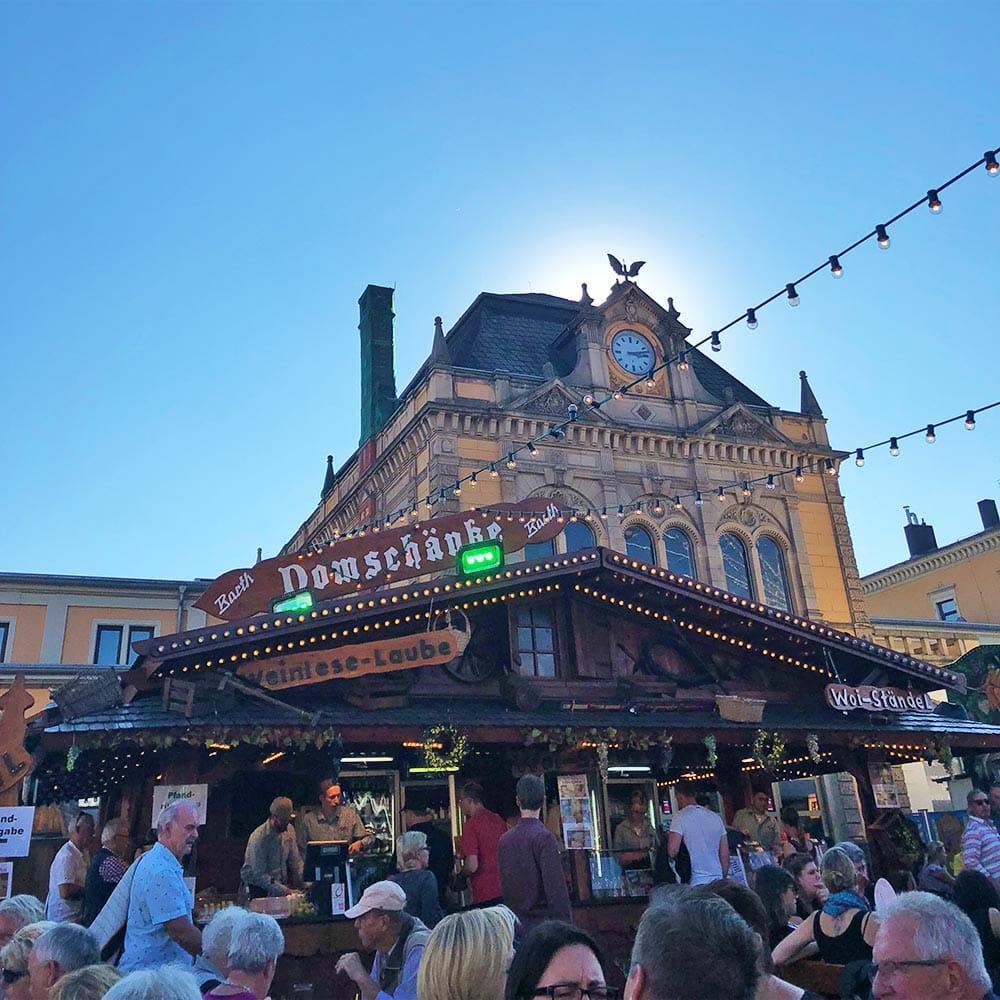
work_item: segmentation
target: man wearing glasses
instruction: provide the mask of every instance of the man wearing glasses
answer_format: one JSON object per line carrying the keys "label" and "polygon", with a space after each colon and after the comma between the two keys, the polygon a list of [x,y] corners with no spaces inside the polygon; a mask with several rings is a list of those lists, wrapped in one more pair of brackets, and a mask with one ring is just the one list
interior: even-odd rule
{"label": "man wearing glasses", "polygon": [[948,901],[929,893],[916,891],[901,894],[884,909],[873,950],[873,995],[878,1000],[997,1000],[985,967],[978,933],[968,917]]}
{"label": "man wearing glasses", "polygon": [[965,868],[978,871],[990,878],[996,885],[1000,886],[1000,835],[990,820],[990,802],[988,794],[974,787],[967,797],[969,817],[962,839],[962,859]]}

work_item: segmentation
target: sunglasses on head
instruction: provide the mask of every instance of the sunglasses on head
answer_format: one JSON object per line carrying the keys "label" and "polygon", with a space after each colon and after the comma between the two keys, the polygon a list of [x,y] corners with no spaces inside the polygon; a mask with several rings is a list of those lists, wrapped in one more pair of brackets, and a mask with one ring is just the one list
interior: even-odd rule
{"label": "sunglasses on head", "polygon": [[27,974],[27,971],[16,971],[6,968],[0,968],[0,977],[5,983],[10,984],[14,983]]}

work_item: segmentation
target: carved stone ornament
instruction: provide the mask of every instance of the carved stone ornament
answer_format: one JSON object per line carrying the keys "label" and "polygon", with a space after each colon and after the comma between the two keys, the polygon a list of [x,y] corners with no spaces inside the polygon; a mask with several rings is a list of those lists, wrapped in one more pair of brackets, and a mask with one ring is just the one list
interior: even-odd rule
{"label": "carved stone ornament", "polygon": [[567,415],[567,406],[574,401],[570,395],[557,386],[554,386],[528,402],[523,407],[524,411],[549,415],[557,415],[563,418]]}
{"label": "carved stone ornament", "polygon": [[625,312],[629,320],[635,322],[638,315],[638,309],[636,303],[630,299],[625,303]]}
{"label": "carved stone ornament", "polygon": [[766,512],[758,508],[748,505],[729,509],[721,516],[720,521],[729,521],[741,524],[751,530],[759,525],[773,522],[773,518]]}
{"label": "carved stone ornament", "polygon": [[745,438],[753,440],[760,437],[762,425],[743,411],[737,410],[728,417],[718,423],[714,429],[714,433],[734,437]]}

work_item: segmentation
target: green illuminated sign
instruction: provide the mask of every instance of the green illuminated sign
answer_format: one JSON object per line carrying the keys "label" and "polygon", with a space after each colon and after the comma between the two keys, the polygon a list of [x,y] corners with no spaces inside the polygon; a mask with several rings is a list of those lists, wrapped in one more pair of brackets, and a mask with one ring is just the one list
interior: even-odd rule
{"label": "green illuminated sign", "polygon": [[313,598],[311,594],[308,590],[304,590],[280,599],[272,604],[272,613],[290,613],[302,611],[310,609],[313,605]]}
{"label": "green illuminated sign", "polygon": [[457,567],[459,574],[468,575],[486,572],[502,567],[504,563],[504,552],[502,544],[498,541],[489,541],[466,546],[460,549],[457,554]]}

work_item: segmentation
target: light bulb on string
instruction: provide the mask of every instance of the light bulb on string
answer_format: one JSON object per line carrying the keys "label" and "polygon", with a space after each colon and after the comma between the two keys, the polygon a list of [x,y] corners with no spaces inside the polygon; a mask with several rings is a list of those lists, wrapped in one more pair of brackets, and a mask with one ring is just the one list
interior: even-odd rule
{"label": "light bulb on string", "polygon": [[773,474],[768,474],[767,479],[765,484],[765,488],[769,490],[775,490],[776,486],[774,476]]}
{"label": "light bulb on string", "polygon": [[742,493],[745,497],[749,497],[751,494],[751,490],[748,481],[743,481],[742,486]]}
{"label": "light bulb on string", "polygon": [[828,457],[825,461],[825,472],[829,475],[835,475],[836,470],[835,465],[833,460]]}
{"label": "light bulb on string", "polygon": [[717,494],[716,494],[718,502],[724,502],[726,498],[722,485],[717,490]]}
{"label": "light bulb on string", "polygon": [[607,512],[606,508],[605,508],[601,510],[600,515],[601,520],[607,521]]}
{"label": "light bulb on string", "polygon": [[659,498],[657,498],[652,509],[654,515],[658,516],[662,515],[663,511],[662,503]]}
{"label": "light bulb on string", "polygon": [[516,466],[516,461],[513,452],[509,452],[507,457],[506,464],[506,468],[509,470],[513,470]]}
{"label": "light bulb on string", "polygon": [[996,153],[992,151],[987,151],[984,155],[985,167],[987,174],[991,176],[997,176],[1000,172],[1000,164],[997,159]]}
{"label": "light bulb on string", "polygon": [[833,277],[838,279],[842,277],[843,273],[843,268],[837,255],[830,255],[829,260],[831,273]]}
{"label": "light bulb on string", "polygon": [[528,443],[527,448],[528,452],[531,457],[537,457],[539,453],[538,450],[533,441]]}
{"label": "light bulb on string", "polygon": [[651,369],[645,381],[646,388],[654,388],[656,383],[654,375],[652,369]]}
{"label": "light bulb on string", "polygon": [[899,455],[900,451],[897,437],[891,437],[889,444],[889,451],[891,456],[895,457]]}
{"label": "light bulb on string", "polygon": [[470,488],[475,488],[478,482],[476,473],[474,471],[469,477],[468,484]]}
{"label": "light bulb on string", "polygon": [[592,393],[587,393],[582,397],[582,401],[587,407],[594,406],[596,401],[595,397]]}
{"label": "light bulb on string", "polygon": [[789,305],[796,308],[800,303],[800,299],[793,283],[787,283],[786,288],[787,296]]}
{"label": "light bulb on string", "polygon": [[927,443],[932,444],[936,441],[935,424],[928,424],[926,430],[925,439]]}
{"label": "light bulb on string", "polygon": [[971,431],[975,429],[976,425],[975,416],[975,412],[971,409],[967,411],[964,425],[967,430]]}
{"label": "light bulb on string", "polygon": [[888,249],[890,245],[890,239],[888,235],[886,226],[883,224],[879,224],[874,228],[876,229],[877,241],[879,247],[883,249]]}
{"label": "light bulb on string", "polygon": [[703,504],[703,499],[701,491],[696,491],[695,496],[694,502],[696,506],[701,507]]}
{"label": "light bulb on string", "polygon": [[623,393],[621,389],[617,389],[613,392],[612,396],[614,400],[621,400],[623,397]]}
{"label": "light bulb on string", "polygon": [[620,521],[624,516],[624,508],[622,504],[619,504],[617,510],[617,515]]}
{"label": "light bulb on string", "polygon": [[453,488],[453,493],[456,497],[461,495],[462,491],[460,482],[456,482]]}
{"label": "light bulb on string", "polygon": [[796,483],[802,483],[804,480],[803,470],[801,466],[797,466],[795,470],[794,478]]}
{"label": "light bulb on string", "polygon": [[862,467],[865,462],[864,453],[862,448],[857,448],[855,456],[855,463],[858,467]]}
{"label": "light bulb on string", "polygon": [[753,307],[746,310],[746,321],[748,329],[754,330],[758,328],[758,322],[756,316],[756,311]]}
{"label": "light bulb on string", "polygon": [[489,474],[491,478],[495,479],[499,477],[499,473],[496,467],[496,463],[491,461],[489,468]]}
{"label": "light bulb on string", "polygon": [[720,337],[718,331],[712,331],[710,338],[711,343],[710,344],[712,350],[716,352],[721,351],[722,347]]}
{"label": "light bulb on string", "polygon": [[928,199],[928,205],[929,209],[932,214],[939,214],[942,210],[942,205],[936,189],[929,189],[927,193]]}
{"label": "light bulb on string", "polygon": [[678,364],[678,369],[681,371],[686,371],[688,368],[687,353],[686,351],[682,351],[679,357]]}
{"label": "light bulb on string", "polygon": [[674,510],[683,510],[683,505],[681,500],[679,495],[674,497]]}

